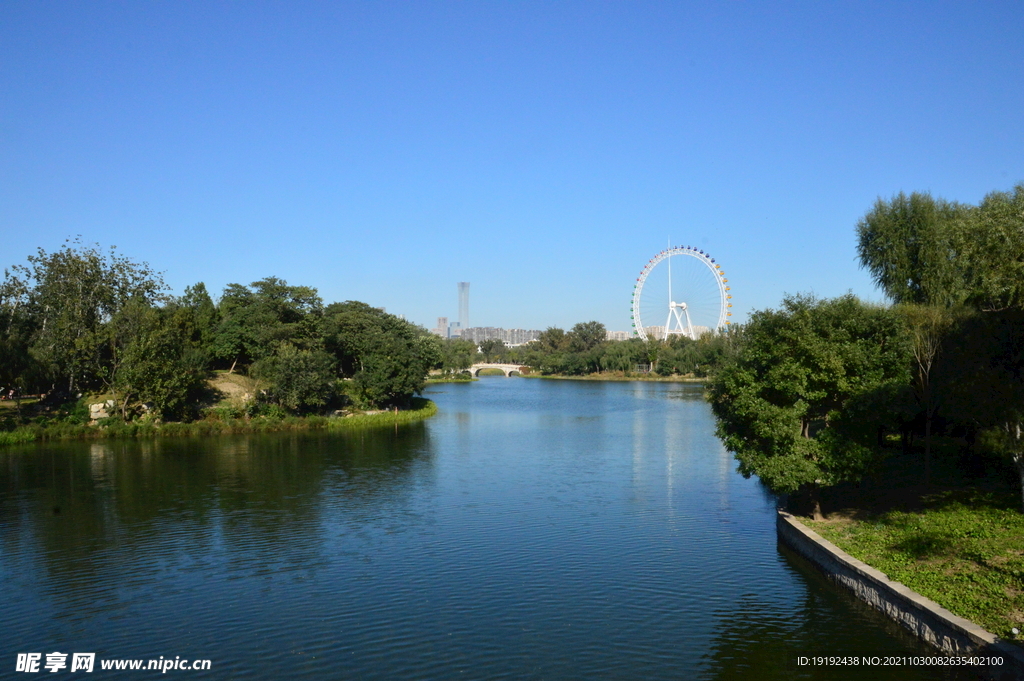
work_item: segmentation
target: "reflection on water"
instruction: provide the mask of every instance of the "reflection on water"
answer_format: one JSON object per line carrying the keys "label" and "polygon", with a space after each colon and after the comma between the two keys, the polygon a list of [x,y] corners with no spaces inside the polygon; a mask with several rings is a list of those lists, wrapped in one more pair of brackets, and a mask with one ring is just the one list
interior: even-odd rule
{"label": "reflection on water", "polygon": [[[212,659],[211,677],[243,675],[267,678],[526,678],[830,678],[824,671],[795,667],[798,654],[916,654],[931,652],[841,594],[775,546],[773,499],[756,481],[741,478],[717,438],[699,386],[649,383],[581,383],[497,377],[432,389],[442,412],[426,423],[374,431],[49,445],[0,451],[0,602],[4,603],[1,679],[18,651],[89,651],[108,658],[190,657]],[[936,678],[932,674],[874,669],[873,678]]]}

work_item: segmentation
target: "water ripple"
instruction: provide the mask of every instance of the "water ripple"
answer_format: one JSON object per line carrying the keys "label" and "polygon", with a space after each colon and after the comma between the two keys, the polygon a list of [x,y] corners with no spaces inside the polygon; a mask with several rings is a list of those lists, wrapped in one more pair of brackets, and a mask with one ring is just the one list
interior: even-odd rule
{"label": "water ripple", "polygon": [[[838,593],[805,566],[778,551],[774,531],[774,500],[753,480],[744,480],[714,435],[709,412],[696,388],[650,384],[583,384],[490,378],[436,394],[442,412],[430,422],[383,432],[226,437],[203,440],[69,444],[0,453],[0,598],[5,610],[4,655],[33,650],[95,651],[102,657],[187,657],[213,660],[213,678],[507,679],[540,678],[812,678],[794,659],[801,654],[915,654],[931,652],[872,612]],[[873,670],[861,678],[935,678],[916,670]]]}

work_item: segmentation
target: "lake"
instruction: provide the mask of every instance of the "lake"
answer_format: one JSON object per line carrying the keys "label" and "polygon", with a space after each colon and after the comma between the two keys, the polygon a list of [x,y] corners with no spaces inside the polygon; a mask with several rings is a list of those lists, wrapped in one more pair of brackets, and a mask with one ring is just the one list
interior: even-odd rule
{"label": "lake", "polygon": [[744,479],[714,434],[714,422],[699,385],[638,382],[585,382],[486,377],[472,384],[442,384],[427,389],[441,411],[427,422],[383,430],[151,440],[60,443],[0,450],[0,678],[31,678],[14,670],[17,653],[94,652],[100,677],[137,678],[158,673],[100,670],[101,659],[209,659],[210,671],[169,671],[170,676],[198,678],[352,679],[591,679],[902,679],[973,678],[954,669],[862,667],[826,669],[797,665],[798,656],[932,655],[936,652],[836,588],[776,543],[775,498],[754,479]]}

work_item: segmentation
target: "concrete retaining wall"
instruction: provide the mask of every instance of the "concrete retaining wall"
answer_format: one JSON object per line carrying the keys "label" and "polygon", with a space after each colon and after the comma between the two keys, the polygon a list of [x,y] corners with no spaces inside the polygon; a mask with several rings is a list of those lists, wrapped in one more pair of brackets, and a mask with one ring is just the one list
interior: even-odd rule
{"label": "concrete retaining wall", "polygon": [[914,633],[919,637],[950,655],[991,657],[998,656],[1003,657],[1003,664],[977,669],[995,680],[1024,680],[1024,650],[1004,641],[973,623],[957,616],[898,582],[891,581],[884,574],[847,554],[801,523],[790,514],[780,511],[777,520],[778,537],[781,542],[811,562],[831,580],[851,591],[858,597]]}

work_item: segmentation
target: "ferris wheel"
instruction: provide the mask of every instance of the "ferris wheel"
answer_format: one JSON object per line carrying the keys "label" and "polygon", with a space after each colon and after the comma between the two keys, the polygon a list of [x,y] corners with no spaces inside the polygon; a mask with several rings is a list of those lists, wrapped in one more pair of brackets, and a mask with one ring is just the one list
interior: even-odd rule
{"label": "ferris wheel", "polygon": [[667,340],[675,334],[696,340],[704,333],[721,331],[728,325],[732,305],[729,285],[721,266],[704,251],[692,246],[678,246],[661,251],[645,265],[634,285],[631,304],[631,320],[634,333],[641,339]]}

